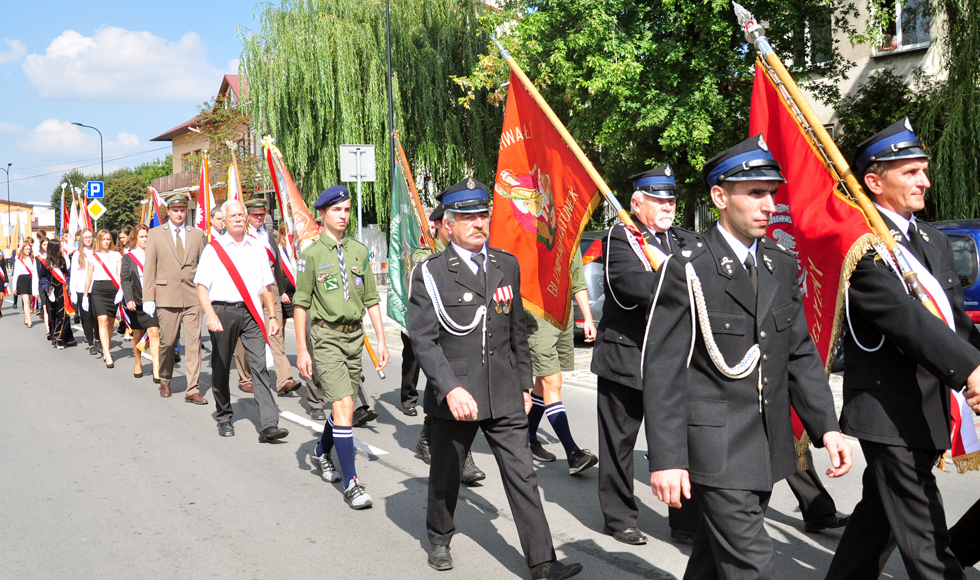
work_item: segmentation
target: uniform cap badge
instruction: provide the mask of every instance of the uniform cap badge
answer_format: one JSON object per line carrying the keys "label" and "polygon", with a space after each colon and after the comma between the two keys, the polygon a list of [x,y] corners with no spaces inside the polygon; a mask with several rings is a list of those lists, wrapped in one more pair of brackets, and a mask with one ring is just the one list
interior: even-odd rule
{"label": "uniform cap badge", "polygon": [[769,148],[761,134],[758,139],[758,144],[760,148],[764,151],[769,152]]}
{"label": "uniform cap badge", "polygon": [[476,185],[474,180],[471,175],[467,180],[466,184],[468,189],[473,190],[471,189],[475,189]]}

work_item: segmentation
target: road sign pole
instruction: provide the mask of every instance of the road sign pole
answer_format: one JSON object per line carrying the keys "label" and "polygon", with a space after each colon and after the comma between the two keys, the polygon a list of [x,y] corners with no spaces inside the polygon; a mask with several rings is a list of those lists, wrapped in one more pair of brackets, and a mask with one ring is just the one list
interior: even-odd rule
{"label": "road sign pole", "polygon": [[357,217],[358,221],[357,232],[357,240],[363,244],[362,225],[362,179],[361,160],[362,150],[358,149],[355,153],[356,157],[357,197]]}

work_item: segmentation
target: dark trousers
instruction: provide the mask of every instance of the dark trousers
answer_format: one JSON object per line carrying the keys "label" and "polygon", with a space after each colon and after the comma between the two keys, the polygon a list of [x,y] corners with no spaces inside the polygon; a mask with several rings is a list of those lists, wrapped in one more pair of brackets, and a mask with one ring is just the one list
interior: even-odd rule
{"label": "dark trousers", "polygon": [[403,408],[407,409],[416,406],[419,396],[417,386],[420,373],[420,366],[413,351],[410,338],[402,331],[401,338],[403,347],[402,354],[401,395],[401,403]]}
{"label": "dark trousers", "polygon": [[81,309],[83,293],[77,293],[76,311],[79,313],[85,339],[89,346],[92,346],[97,338],[96,333],[96,324],[95,317],[92,310],[92,306],[90,298],[89,310]]}
{"label": "dark trousers", "polygon": [[683,580],[770,580],[775,578],[772,542],[764,527],[764,519],[771,493],[754,491],[719,489],[692,483],[692,496],[696,498],[702,512],[692,551]]}
{"label": "dark trousers", "polygon": [[949,529],[950,539],[950,548],[961,565],[965,567],[973,567],[980,559],[980,522],[980,501],[978,501]]}
{"label": "dark trousers", "polygon": [[835,514],[837,510],[834,500],[821,482],[814,466],[813,459],[810,449],[807,449],[805,456],[808,466],[807,470],[803,471],[796,469],[786,480],[798,501],[804,521],[810,521]]}
{"label": "dark trousers", "polygon": [[431,457],[426,525],[428,538],[433,545],[449,545],[455,532],[454,515],[457,504],[463,463],[478,429],[483,431],[497,462],[508,501],[519,535],[522,549],[529,567],[556,560],[549,527],[542,506],[528,441],[528,423],[525,413],[518,413],[499,418],[480,421],[458,421],[432,417]]}
{"label": "dark trousers", "polygon": [[598,478],[599,500],[606,527],[614,531],[618,531],[637,526],[639,511],[634,495],[634,448],[643,417],[643,392],[599,377],[597,385],[598,443]]}
{"label": "dark trousers", "polygon": [[253,395],[258,407],[261,429],[278,425],[278,410],[273,393],[273,387],[270,374],[266,367],[265,342],[261,329],[245,306],[235,306],[214,302],[213,307],[223,329],[220,333],[209,330],[212,345],[211,364],[212,373],[211,378],[213,395],[215,399],[217,412],[216,417],[218,423],[231,423],[233,416],[229,388],[230,369],[233,362],[236,345],[240,339],[245,350],[252,373],[253,383]]}
{"label": "dark trousers", "polygon": [[893,548],[898,547],[910,580],[965,579],[963,570],[950,548],[950,535],[947,529],[942,499],[932,469],[939,456],[939,451],[911,449],[861,441],[861,446],[867,461],[867,467],[864,473],[862,498],[856,507],[842,536],[826,577],[833,580],[877,579]]}

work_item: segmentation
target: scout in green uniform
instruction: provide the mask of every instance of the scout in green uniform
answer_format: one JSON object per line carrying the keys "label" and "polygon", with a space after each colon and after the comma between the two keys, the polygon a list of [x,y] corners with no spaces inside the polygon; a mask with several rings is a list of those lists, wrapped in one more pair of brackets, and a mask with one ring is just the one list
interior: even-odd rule
{"label": "scout in green uniform", "polygon": [[319,239],[302,253],[297,265],[297,288],[293,299],[295,307],[294,314],[297,339],[297,365],[302,375],[312,380],[312,362],[306,339],[306,323],[307,311],[312,317],[312,340],[317,372],[324,391],[325,401],[332,404],[332,412],[327,418],[322,437],[311,457],[311,463],[321,469],[322,479],[333,483],[342,479],[331,461],[330,450],[335,446],[343,475],[346,501],[352,509],[362,509],[372,506],[372,501],[356,476],[352,429],[354,398],[358,394],[364,333],[362,321],[366,310],[378,337],[379,369],[386,366],[389,356],[383,332],[379,296],[369,261],[369,251],[363,244],[343,236],[350,218],[350,196],[347,188],[337,185],[325,190],[314,204],[323,222],[324,228]]}
{"label": "scout in green uniform", "polygon": [[[450,230],[448,224],[444,219],[444,207],[440,202],[429,216],[430,227],[437,253],[444,251],[450,242],[449,234]],[[430,464],[430,454],[431,429],[432,417],[426,414],[415,449],[425,464]],[[468,485],[481,481],[486,478],[486,474],[476,465],[471,450],[467,452],[461,476],[461,482]],[[412,255],[413,264],[418,264],[433,253],[427,246],[416,250]],[[411,352],[414,360],[414,353],[411,349],[410,342],[406,342],[406,347],[403,351],[403,360],[406,352]],[[416,369],[419,369],[418,362],[413,360]],[[407,336],[403,332],[403,339]],[[418,371],[416,370],[416,380]]]}
{"label": "scout in green uniform", "polygon": [[[598,461],[596,456],[576,445],[570,431],[567,415],[561,399],[562,373],[574,370],[574,323],[570,320],[565,332],[525,309],[525,318],[535,384],[531,394],[532,408],[528,415],[530,445],[533,457],[540,461],[550,462],[556,459],[555,455],[546,450],[536,437],[537,429],[543,416],[547,415],[566,452],[570,475],[575,475],[595,465]],[[585,340],[589,342],[595,340],[596,332],[591,313],[581,251],[577,248],[571,266],[572,294],[584,316]]]}

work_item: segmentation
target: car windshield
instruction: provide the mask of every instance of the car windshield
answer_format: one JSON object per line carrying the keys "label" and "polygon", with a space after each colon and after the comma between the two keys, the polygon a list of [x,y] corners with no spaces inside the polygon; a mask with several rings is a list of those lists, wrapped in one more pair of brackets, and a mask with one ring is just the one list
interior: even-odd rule
{"label": "car windshield", "polygon": [[972,286],[977,280],[980,269],[980,261],[978,261],[978,251],[976,243],[970,236],[961,234],[948,234],[954,256],[954,262],[962,287],[965,288]]}

